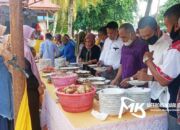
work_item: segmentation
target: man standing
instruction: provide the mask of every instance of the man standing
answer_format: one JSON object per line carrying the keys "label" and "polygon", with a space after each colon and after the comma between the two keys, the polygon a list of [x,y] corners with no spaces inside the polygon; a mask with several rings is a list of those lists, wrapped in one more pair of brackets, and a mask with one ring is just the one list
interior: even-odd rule
{"label": "man standing", "polygon": [[116,22],[112,21],[113,22],[109,22],[106,27],[107,27],[107,33],[108,37],[105,41],[103,49],[101,54],[100,57],[98,64],[100,66],[106,66],[107,68],[108,69],[104,72],[100,73],[97,72],[97,74],[104,77],[108,79],[114,79],[114,76],[115,78],[117,72],[120,65],[120,57],[122,46],[122,42],[120,38],[119,39],[118,30],[118,24]]}
{"label": "man standing", "polygon": [[53,38],[51,34],[49,33],[47,33],[46,36],[46,40],[45,41],[41,43],[40,50],[40,57],[44,59],[51,59],[52,63],[53,66],[54,64],[54,60],[57,55],[58,57],[59,52],[57,46],[52,42],[52,38]]}
{"label": "man standing", "polygon": [[137,37],[135,31],[133,27],[130,23],[126,23],[121,25],[119,31],[119,35],[123,41],[123,45],[121,55],[121,63],[120,61],[121,66],[120,66],[117,74],[115,78],[111,83],[112,84],[117,84],[119,80],[120,82],[121,80],[120,86],[123,87],[128,87],[129,85],[127,81],[129,81],[131,76],[132,76],[137,73],[137,71],[141,70],[142,69],[146,70],[146,66],[143,62],[143,56],[146,51],[148,51],[148,45],[145,44],[144,41]]}
{"label": "man standing", "polygon": [[[160,30],[155,19],[155,18],[148,16],[141,18],[138,24],[138,28],[140,36],[149,46],[149,51],[152,52],[153,52],[153,61],[156,65],[160,66],[163,62],[163,58],[169,47],[172,41],[168,34],[164,33],[161,31]],[[168,99],[169,101],[169,96],[168,89],[164,87],[163,87],[156,81],[154,81],[153,77],[149,69],[148,68],[148,73],[142,71],[137,73],[136,78],[138,78],[138,80],[149,81],[148,83],[151,88],[152,92],[151,94],[152,102],[154,103],[158,103],[160,102],[163,107],[167,107]]]}
{"label": "man standing", "polygon": [[180,20],[180,4],[176,4],[168,9],[165,13],[164,16],[164,21],[167,28],[167,32],[171,33],[170,34],[170,36],[173,40],[173,41],[166,54],[164,58],[163,62],[161,66],[155,64],[152,59],[152,53],[145,53],[143,60],[146,64],[150,70],[155,80],[161,84],[161,85],[166,87],[168,86],[170,96],[169,105],[169,114],[168,116],[169,130],[179,130],[180,128],[180,124],[179,126],[176,120],[180,121],[180,109],[177,109],[179,105],[180,99],[178,98],[177,97],[180,86],[180,27],[178,24],[178,20]]}
{"label": "man standing", "polygon": [[99,44],[101,48],[102,49],[103,49],[104,43],[106,39],[108,36],[107,35],[107,31],[105,26],[104,26],[100,28],[99,27],[98,33],[98,37],[100,41],[100,44]]}
{"label": "man standing", "polygon": [[71,63],[72,63],[76,62],[75,51],[75,46],[73,41],[72,43],[72,41],[66,33],[65,35],[64,35],[62,40],[63,40],[64,47],[62,51],[60,52],[60,56],[62,56],[62,57],[67,59],[65,60]]}

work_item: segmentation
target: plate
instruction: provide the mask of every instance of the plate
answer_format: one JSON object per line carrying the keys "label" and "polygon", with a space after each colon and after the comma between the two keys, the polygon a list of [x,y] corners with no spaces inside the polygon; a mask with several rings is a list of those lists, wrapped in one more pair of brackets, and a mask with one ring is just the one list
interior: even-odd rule
{"label": "plate", "polygon": [[79,69],[79,67],[61,67],[60,70],[74,70]]}
{"label": "plate", "polygon": [[87,80],[96,81],[102,81],[107,80],[103,77],[90,77],[88,78],[87,79]]}
{"label": "plate", "polygon": [[102,90],[101,89],[100,93],[109,95],[113,95],[116,96],[114,95],[124,94],[125,92],[125,90],[120,88],[107,88]]}
{"label": "plate", "polygon": [[105,85],[106,83],[102,81],[93,81],[95,82],[91,82],[91,84],[96,85]]}
{"label": "plate", "polygon": [[89,71],[83,70],[80,70],[76,71],[76,73],[81,74],[89,74],[91,72]]}
{"label": "plate", "polygon": [[136,86],[141,86],[147,83],[147,81],[134,80],[128,81],[129,84]]}
{"label": "plate", "polygon": [[126,89],[126,93],[131,94],[136,94],[143,95],[145,93],[150,93],[151,89],[149,88],[143,88],[135,87],[131,87],[133,88]]}
{"label": "plate", "polygon": [[87,65],[90,67],[95,68],[93,67],[98,67],[98,65],[96,64]]}
{"label": "plate", "polygon": [[112,81],[110,80],[105,80],[105,83],[108,84]]}
{"label": "plate", "polygon": [[88,78],[78,78],[77,81],[81,83],[85,82],[87,79]]}
{"label": "plate", "polygon": [[99,72],[103,72],[107,70],[107,67],[97,67],[93,69],[97,71]]}
{"label": "plate", "polygon": [[106,85],[107,88],[119,88],[119,86],[115,85]]}

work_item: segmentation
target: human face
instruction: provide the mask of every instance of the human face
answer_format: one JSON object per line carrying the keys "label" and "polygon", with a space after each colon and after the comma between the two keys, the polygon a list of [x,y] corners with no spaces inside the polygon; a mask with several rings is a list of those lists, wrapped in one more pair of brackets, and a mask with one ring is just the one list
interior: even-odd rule
{"label": "human face", "polygon": [[30,39],[32,40],[36,39],[34,38],[35,34],[35,30],[34,32],[32,32]]}
{"label": "human face", "polygon": [[93,45],[93,42],[89,39],[85,39],[85,45],[87,49],[91,49]]}
{"label": "human face", "polygon": [[103,36],[104,37],[102,33],[100,31],[98,34],[98,37],[100,41],[103,40]]}
{"label": "human face", "polygon": [[[164,19],[164,23],[167,29],[167,32],[170,33],[172,32],[170,31],[175,31],[175,32],[179,30],[180,28],[178,25],[179,24],[173,21],[172,23],[166,16]],[[171,29],[174,27],[174,30]]]}
{"label": "human face", "polygon": [[62,38],[62,41],[65,45],[68,41],[67,38],[65,36]]}
{"label": "human face", "polygon": [[112,40],[115,40],[117,37],[118,33],[118,29],[111,29],[107,28],[107,33],[108,37]]}
{"label": "human face", "polygon": [[151,28],[147,26],[148,27],[145,27],[141,29],[139,29],[139,33],[141,38],[144,40],[148,40],[150,38],[154,35],[155,35],[156,32]]}
{"label": "human face", "polygon": [[34,33],[34,31],[31,35],[31,36],[28,40],[27,45],[30,47],[34,47],[35,46]]}
{"label": "human face", "polygon": [[131,40],[131,34],[126,31],[126,30],[122,28],[122,29],[119,30],[119,35],[123,42],[128,42],[128,40]]}
{"label": "human face", "polygon": [[149,27],[146,27],[142,29],[139,29],[140,35],[143,40],[149,45],[151,45],[155,44],[158,39],[159,39],[158,36],[158,29],[155,30],[157,31],[155,31]]}
{"label": "human face", "polygon": [[173,25],[168,19],[166,16],[164,19],[164,23],[167,29],[167,32],[170,33],[172,29]]}
{"label": "human face", "polygon": [[127,32],[125,29],[121,28],[119,31],[119,35],[122,40],[124,45],[126,46],[130,46],[133,42],[132,37],[132,33],[131,32]]}

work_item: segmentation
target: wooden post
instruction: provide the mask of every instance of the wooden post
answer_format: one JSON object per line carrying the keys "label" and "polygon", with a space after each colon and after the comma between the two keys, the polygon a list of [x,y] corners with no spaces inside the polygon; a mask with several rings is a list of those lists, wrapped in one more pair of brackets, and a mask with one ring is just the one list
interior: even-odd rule
{"label": "wooden post", "polygon": [[[10,6],[10,28],[11,38],[12,48],[13,54],[17,56],[17,64],[24,68],[24,55],[23,30],[23,23],[22,6],[22,0],[9,0]],[[14,70],[13,73],[13,87],[14,101],[14,105],[15,121],[16,123],[17,116],[19,109],[20,105],[24,92],[24,84],[25,78],[23,74],[21,72]]]}

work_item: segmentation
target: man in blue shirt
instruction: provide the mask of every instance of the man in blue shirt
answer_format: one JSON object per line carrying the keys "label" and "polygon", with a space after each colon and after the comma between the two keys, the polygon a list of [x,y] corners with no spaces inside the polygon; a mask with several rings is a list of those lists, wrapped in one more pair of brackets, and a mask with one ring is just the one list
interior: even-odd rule
{"label": "man in blue shirt", "polygon": [[64,35],[62,41],[63,39],[64,46],[63,50],[60,52],[60,56],[64,57],[64,59],[65,57],[67,61],[71,63],[72,63],[76,62],[75,49],[75,45],[73,43],[66,34]]}
{"label": "man in blue shirt", "polygon": [[57,46],[51,41],[52,39],[52,35],[49,33],[47,33],[46,36],[46,40],[45,41],[41,43],[40,50],[40,57],[44,59],[51,59],[52,61],[52,65],[54,65],[54,61],[55,57],[57,57],[59,53]]}

